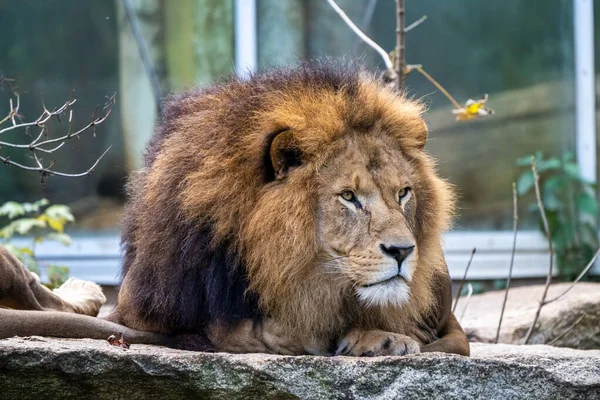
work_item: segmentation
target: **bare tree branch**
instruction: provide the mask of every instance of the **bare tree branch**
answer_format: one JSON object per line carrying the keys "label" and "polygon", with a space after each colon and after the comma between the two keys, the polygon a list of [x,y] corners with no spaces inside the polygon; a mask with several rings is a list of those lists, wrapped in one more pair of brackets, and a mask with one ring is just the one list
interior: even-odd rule
{"label": "bare tree branch", "polygon": [[393,71],[394,67],[390,58],[387,52],[365,34],[354,24],[342,9],[338,6],[334,0],[327,0],[329,4],[334,10],[342,19],[354,32],[357,35],[368,45],[376,51],[377,51],[383,60],[386,66],[386,69]]}
{"label": "bare tree branch", "polygon": [[552,299],[545,302],[545,304],[549,304],[559,299],[567,294],[582,278],[594,264],[596,260],[600,255],[600,249],[598,249],[592,258],[588,263],[584,269],[579,275],[566,290],[559,295]]}
{"label": "bare tree branch", "polygon": [[512,247],[510,264],[504,297],[499,320],[495,339],[493,343],[498,343],[504,313],[510,286],[515,257],[517,237],[518,222],[517,195],[516,184],[514,181],[512,185],[513,203],[513,240]]}
{"label": "bare tree branch", "polygon": [[461,109],[462,107],[450,93],[436,80],[423,69],[422,65],[417,64],[415,65],[407,65],[404,71],[405,75],[413,70],[417,71],[421,74],[443,93],[457,109]]}
{"label": "bare tree branch", "polygon": [[473,248],[462,279],[460,284],[458,290],[452,310],[453,314],[455,312],[464,284],[466,280],[467,274],[469,270],[474,256],[476,252],[476,248]]}
{"label": "bare tree branch", "polygon": [[540,192],[539,181],[539,175],[537,169],[535,156],[531,156],[531,167],[534,177],[534,186],[538,207],[542,220],[545,233],[548,240],[549,254],[549,268],[543,293],[534,317],[534,319],[525,337],[524,344],[528,343],[537,323],[542,307],[546,304],[545,301],[549,287],[552,281],[553,263],[554,254],[551,234]]}
{"label": "bare tree branch", "polygon": [[424,15],[416,21],[411,24],[405,28],[403,29],[404,33],[406,33],[415,28],[424,22],[428,18],[427,15]]}
{"label": "bare tree branch", "polygon": [[396,90],[401,91],[404,83],[404,71],[406,63],[405,48],[405,13],[404,0],[396,0],[396,10],[397,14],[396,31],[395,63],[394,67],[396,74]]}
{"label": "bare tree branch", "polygon": [[548,343],[546,344],[549,345],[553,345],[559,340],[565,336],[577,326],[586,316],[586,314],[583,314],[578,320],[560,335]]}
{"label": "bare tree branch", "polygon": [[[25,165],[12,160],[7,156],[0,156],[0,161],[5,164],[29,171],[35,171],[40,173],[42,184],[45,184],[47,177],[52,175],[66,177],[79,177],[91,174],[100,161],[108,151],[110,147],[94,162],[92,166],[82,173],[68,173],[52,170],[55,162],[51,161],[46,167],[37,152],[51,154],[63,147],[66,141],[79,136],[90,129],[95,137],[95,127],[105,121],[111,113],[116,101],[116,94],[106,98],[105,104],[102,108],[103,112],[101,116],[96,116],[98,108],[93,112],[90,122],[80,129],[73,131],[73,112],[71,108],[76,101],[72,93],[70,98],[62,105],[51,110],[46,107],[43,96],[41,100],[43,111],[36,119],[30,122],[17,122],[17,118],[21,118],[19,113],[20,103],[20,94],[11,86],[12,95],[17,99],[14,105],[12,96],[9,101],[10,111],[4,118],[0,119],[0,135],[19,129],[25,129],[26,134],[31,127],[37,127],[41,129],[34,139],[26,144],[15,143],[4,140],[0,141],[0,149],[4,147],[22,149],[26,149],[30,151],[35,162],[35,166]],[[46,123],[54,117],[60,123],[60,115],[69,111],[68,130],[65,134],[55,138],[46,138],[48,130]],[[2,84],[10,81],[0,76],[0,89]],[[1,129],[3,123],[10,123],[7,127]]]}

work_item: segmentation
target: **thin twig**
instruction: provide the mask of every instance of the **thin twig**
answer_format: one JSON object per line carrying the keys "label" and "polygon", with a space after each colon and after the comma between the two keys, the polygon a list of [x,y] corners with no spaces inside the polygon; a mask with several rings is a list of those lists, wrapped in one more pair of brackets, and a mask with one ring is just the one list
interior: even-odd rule
{"label": "thin twig", "polygon": [[[102,117],[96,117],[92,114],[92,120],[87,125],[75,132],[71,132],[71,126],[65,135],[59,137],[39,142],[38,141],[44,131],[45,127],[42,124],[42,130],[36,139],[29,144],[17,144],[1,141],[0,142],[0,146],[19,148],[34,150],[39,150],[43,152],[50,153],[58,149],[48,150],[41,148],[41,146],[59,142],[63,142],[68,139],[75,137],[95,126],[105,121],[109,116],[115,101],[115,94],[108,99],[108,103],[110,106]],[[17,124],[11,128],[20,128],[24,126],[30,126],[27,124]],[[44,112],[50,113],[48,110]],[[42,118],[46,121],[48,119]],[[70,117],[69,122],[72,121]]]}
{"label": "thin twig", "polygon": [[[102,116],[96,117],[96,111],[92,114],[91,121],[84,127],[74,132],[72,128],[73,111],[71,107],[77,100],[72,96],[61,106],[51,110],[47,108],[42,96],[41,100],[43,111],[34,121],[17,123],[14,117],[19,117],[20,99],[19,93],[12,91],[17,100],[15,106],[11,97],[9,114],[1,122],[11,121],[11,125],[0,130],[0,134],[19,129],[24,128],[29,137],[28,130],[33,126],[41,129],[35,138],[29,144],[18,144],[6,141],[0,141],[0,147],[6,147],[30,150],[35,166],[27,165],[11,160],[9,156],[0,156],[0,162],[25,170],[39,172],[41,177],[42,185],[44,185],[48,176],[79,177],[91,174],[100,161],[107,153],[110,147],[83,173],[67,173],[53,170],[54,160],[45,167],[42,159],[38,156],[38,152],[49,154],[53,153],[63,147],[67,140],[77,137],[82,133],[88,130],[94,130],[96,125],[100,124],[108,118],[115,104],[116,94],[108,98],[103,108],[104,112]],[[61,136],[44,140],[41,139],[47,136],[47,122],[54,117],[60,122],[60,114],[69,111],[69,125],[68,132]],[[0,86],[3,81],[0,77]],[[52,148],[46,148],[50,144]]]}
{"label": "thin twig", "polygon": [[514,181],[512,185],[513,203],[513,240],[512,247],[510,264],[504,297],[499,320],[495,339],[493,343],[498,343],[501,328],[510,286],[515,257],[517,237],[518,222],[517,195],[516,184]]}
{"label": "thin twig", "polygon": [[0,156],[0,161],[5,164],[12,165],[25,170],[31,171],[35,171],[49,175],[54,175],[64,177],[80,177],[88,175],[93,172],[93,171],[98,164],[101,159],[105,156],[112,146],[109,146],[96,160],[93,165],[84,172],[74,174],[58,172],[59,171],[49,170],[54,162],[53,161],[49,167],[33,167],[24,165],[10,160],[10,157],[4,157]]}
{"label": "thin twig", "polygon": [[463,309],[462,309],[460,318],[459,319],[459,324],[462,323],[462,322],[473,293],[473,287],[471,283],[469,283],[468,286],[468,291]]}
{"label": "thin twig", "polygon": [[600,255],[600,247],[596,252],[592,258],[583,270],[567,289],[559,295],[552,299],[545,302],[545,305],[553,302],[559,299],[567,294],[582,278],[594,264],[596,260]]}
{"label": "thin twig", "polygon": [[547,344],[548,345],[554,345],[557,341],[561,339],[565,336],[571,331],[584,319],[586,315],[584,313],[575,323],[570,326],[567,330]]}
{"label": "thin twig", "polygon": [[459,287],[455,300],[452,310],[453,314],[455,312],[464,284],[466,280],[467,274],[469,270],[474,256],[476,252],[476,248],[473,248],[462,279],[460,284]]}
{"label": "thin twig", "polygon": [[457,109],[461,109],[462,107],[450,93],[438,82],[430,75],[423,69],[421,65],[410,65],[406,67],[409,72],[413,69],[416,70],[420,73],[427,79],[447,97],[453,104]]}
{"label": "thin twig", "polygon": [[553,265],[554,252],[553,249],[551,234],[540,192],[539,181],[539,175],[537,169],[535,156],[532,156],[531,161],[531,167],[534,177],[534,185],[538,208],[540,212],[545,233],[548,240],[549,256],[549,268],[545,285],[544,290],[532,323],[525,337],[524,344],[528,343],[537,323],[542,307],[546,304],[545,301],[549,287],[552,281]]}
{"label": "thin twig", "polygon": [[406,64],[405,47],[405,13],[404,0],[396,0],[396,10],[397,14],[396,27],[396,37],[395,60],[394,68],[396,73],[396,90],[401,91],[404,84],[404,69]]}
{"label": "thin twig", "polygon": [[383,60],[388,70],[393,70],[393,65],[387,52],[365,34],[355,25],[345,13],[336,3],[334,0],[327,0],[329,4],[334,10],[342,19],[354,32],[357,35],[368,45],[376,51],[377,51]]}
{"label": "thin twig", "polygon": [[424,15],[416,21],[405,28],[403,29],[404,33],[406,33],[415,28],[424,22],[428,18],[427,15]]}

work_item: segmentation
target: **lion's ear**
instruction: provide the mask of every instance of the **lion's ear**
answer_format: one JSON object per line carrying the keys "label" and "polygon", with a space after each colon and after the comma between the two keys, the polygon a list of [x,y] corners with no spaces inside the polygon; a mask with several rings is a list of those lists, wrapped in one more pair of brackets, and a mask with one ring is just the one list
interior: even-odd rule
{"label": "lion's ear", "polygon": [[428,128],[425,122],[421,120],[421,126],[417,127],[414,134],[415,145],[419,150],[423,150],[424,147],[426,143],[426,141],[428,137]]}
{"label": "lion's ear", "polygon": [[282,179],[288,174],[290,170],[301,165],[302,163],[302,153],[298,144],[290,130],[285,130],[276,134],[271,143],[269,153],[271,164],[274,174],[274,179]]}

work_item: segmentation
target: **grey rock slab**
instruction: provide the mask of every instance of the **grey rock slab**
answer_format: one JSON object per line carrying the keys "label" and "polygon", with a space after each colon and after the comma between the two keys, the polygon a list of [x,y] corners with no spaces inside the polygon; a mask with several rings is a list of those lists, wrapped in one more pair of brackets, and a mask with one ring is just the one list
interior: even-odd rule
{"label": "grey rock slab", "polygon": [[[586,315],[584,319],[554,344],[557,346],[584,349],[600,349],[600,283],[591,283],[583,282],[577,284],[567,295],[543,307],[538,323],[530,340],[529,344],[546,344],[559,337],[572,327],[582,315]],[[545,285],[534,285],[510,289],[502,326],[499,343],[522,344],[532,322]],[[472,296],[465,311],[461,324],[471,341],[492,343],[495,338],[505,291],[492,291]],[[555,298],[571,285],[563,283],[550,285],[547,300]],[[461,298],[456,310],[456,315],[462,315],[465,299]]]}
{"label": "grey rock slab", "polygon": [[32,337],[0,340],[0,399],[36,398],[119,399],[172,399],[189,398],[212,399],[513,399],[561,399],[565,398],[600,399],[600,351],[587,351],[545,346],[528,346],[473,344],[471,358],[434,353],[403,357],[378,357],[370,358],[302,356],[298,357],[257,354],[237,355],[221,353],[196,353],[144,345],[134,345],[128,350],[110,346],[107,342],[94,340],[67,340]]}

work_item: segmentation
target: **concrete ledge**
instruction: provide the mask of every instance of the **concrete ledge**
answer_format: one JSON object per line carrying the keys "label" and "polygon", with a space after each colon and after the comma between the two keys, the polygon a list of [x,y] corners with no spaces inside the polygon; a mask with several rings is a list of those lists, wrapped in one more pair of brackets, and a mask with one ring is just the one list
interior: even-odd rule
{"label": "concrete ledge", "polygon": [[166,399],[185,398],[220,399],[363,399],[367,398],[388,399],[454,399],[497,399],[600,398],[600,351],[586,351],[544,346],[527,346],[472,344],[472,358],[439,354],[430,354],[396,358],[392,357],[362,358],[340,357],[331,358],[307,356],[295,357],[258,354],[243,355],[196,353],[135,344],[127,351],[102,341],[49,339],[33,337],[0,340],[0,397],[9,399],[30,398]]}

